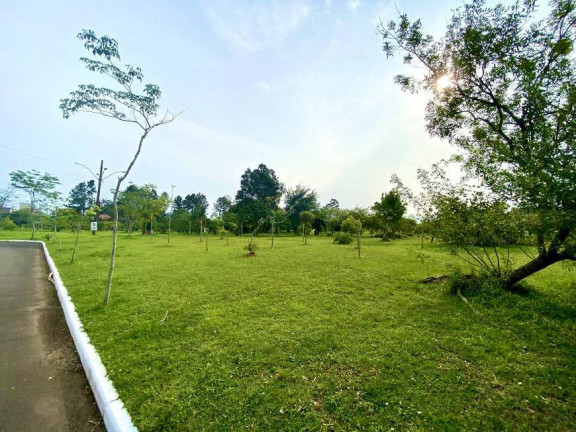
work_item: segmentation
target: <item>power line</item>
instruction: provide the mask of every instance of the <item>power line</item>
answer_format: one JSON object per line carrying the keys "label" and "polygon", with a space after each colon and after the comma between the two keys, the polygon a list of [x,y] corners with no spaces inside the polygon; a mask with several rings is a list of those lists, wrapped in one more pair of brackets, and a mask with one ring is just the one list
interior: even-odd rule
{"label": "power line", "polygon": [[55,161],[39,156],[28,153],[0,144],[0,147],[25,155],[31,157],[46,161],[47,162],[68,166],[74,167],[74,165],[66,163]]}

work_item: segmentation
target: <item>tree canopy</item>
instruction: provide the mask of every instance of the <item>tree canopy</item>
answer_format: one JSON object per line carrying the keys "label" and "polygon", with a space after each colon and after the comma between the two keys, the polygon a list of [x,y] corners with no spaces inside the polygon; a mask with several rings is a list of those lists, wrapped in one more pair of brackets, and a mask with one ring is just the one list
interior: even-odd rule
{"label": "tree canopy", "polygon": [[436,40],[423,32],[420,20],[411,22],[406,15],[379,28],[384,40],[383,50],[388,57],[402,51],[404,63],[423,65],[425,72],[422,78],[400,75],[394,79],[405,91],[427,91],[432,94],[426,110],[427,129],[431,135],[447,139],[463,151],[459,156],[467,171],[502,200],[535,215],[540,222],[536,229],[539,254],[533,261],[507,275],[506,284],[510,285],[538,270],[562,259],[576,259],[576,249],[573,242],[576,223],[576,181],[574,170],[576,163],[576,98],[575,61],[573,46],[576,34],[576,7],[573,0],[552,0],[548,18],[538,19],[537,1],[518,1],[511,6],[497,5],[489,8],[484,0],[474,0],[469,4],[455,10],[443,38]]}
{"label": "tree canopy", "polygon": [[94,196],[96,192],[95,180],[90,180],[87,182],[83,182],[79,183],[69,192],[69,196],[68,200],[67,207],[70,208],[83,215],[87,209],[89,209],[94,203]]}
{"label": "tree canopy", "polygon": [[255,226],[259,220],[266,218],[270,211],[277,210],[282,194],[284,187],[276,175],[275,171],[268,168],[265,164],[261,164],[254,170],[248,168],[241,177],[240,188],[237,192],[235,198],[235,203],[231,210],[238,215],[238,221],[242,224],[246,223],[250,226]]}
{"label": "tree canopy", "polygon": [[46,172],[43,174],[34,169],[29,171],[23,171],[19,170],[9,173],[11,181],[11,186],[24,191],[29,195],[32,212],[39,210],[39,209],[46,200],[52,200],[56,199],[60,196],[59,192],[55,191],[56,187],[61,184],[58,178]]}

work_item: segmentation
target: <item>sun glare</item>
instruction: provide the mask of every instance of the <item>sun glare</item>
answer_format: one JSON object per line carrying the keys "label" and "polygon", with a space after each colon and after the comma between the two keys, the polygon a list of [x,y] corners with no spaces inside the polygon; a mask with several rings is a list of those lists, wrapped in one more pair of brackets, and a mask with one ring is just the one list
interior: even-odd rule
{"label": "sun glare", "polygon": [[437,90],[442,91],[446,89],[447,88],[452,86],[452,82],[450,78],[446,75],[442,75],[436,82],[436,86]]}

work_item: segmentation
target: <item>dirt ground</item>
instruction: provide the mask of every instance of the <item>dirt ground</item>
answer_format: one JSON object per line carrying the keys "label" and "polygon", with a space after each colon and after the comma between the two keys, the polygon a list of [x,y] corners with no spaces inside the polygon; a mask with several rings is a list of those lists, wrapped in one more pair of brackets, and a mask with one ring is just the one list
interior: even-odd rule
{"label": "dirt ground", "polygon": [[104,426],[67,327],[54,286],[48,280],[49,271],[40,245],[31,243],[16,243],[0,242],[0,431],[105,431]]}

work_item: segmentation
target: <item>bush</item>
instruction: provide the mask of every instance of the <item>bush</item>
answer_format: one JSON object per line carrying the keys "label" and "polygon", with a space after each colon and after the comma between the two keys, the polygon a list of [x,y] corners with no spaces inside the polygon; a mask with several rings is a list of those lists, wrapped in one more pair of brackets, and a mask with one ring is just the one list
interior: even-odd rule
{"label": "bush", "polygon": [[353,240],[351,234],[347,232],[339,232],[335,234],[334,239],[334,243],[347,245],[352,243]]}
{"label": "bush", "polygon": [[6,230],[15,231],[18,227],[12,219],[8,218],[7,218],[4,220],[3,227]]}
{"label": "bush", "polygon": [[354,216],[348,216],[342,223],[341,227],[341,231],[346,232],[348,232],[352,234],[356,234],[358,230],[358,220],[353,217]]}

